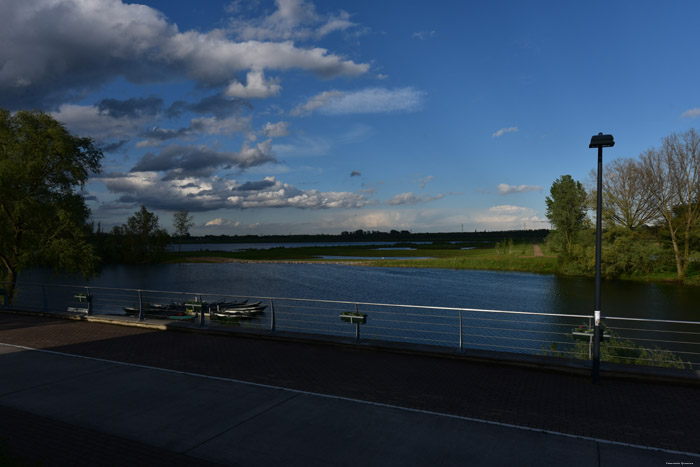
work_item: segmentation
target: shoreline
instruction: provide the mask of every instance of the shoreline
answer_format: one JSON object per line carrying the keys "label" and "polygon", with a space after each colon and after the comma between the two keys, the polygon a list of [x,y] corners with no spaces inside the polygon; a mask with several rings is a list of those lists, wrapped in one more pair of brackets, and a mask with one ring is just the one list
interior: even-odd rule
{"label": "shoreline", "polygon": [[[566,277],[576,277],[591,278],[591,276],[577,276],[561,274],[556,272],[550,272],[510,268],[466,267],[462,264],[458,267],[442,267],[399,264],[393,265],[387,263],[395,260],[387,260],[379,258],[375,260],[359,260],[355,261],[347,260],[342,261],[324,260],[300,259],[295,260],[289,259],[247,259],[231,258],[223,256],[190,256],[165,262],[172,264],[182,263],[195,264],[207,263],[216,264],[228,263],[251,264],[309,264],[376,267],[380,268],[384,267],[430,269],[477,270],[485,270],[501,272],[515,272],[537,274],[560,275]],[[700,281],[690,280],[679,281],[671,278],[643,278],[620,277],[606,280],[612,280],[640,282],[662,284],[672,284],[693,287],[700,287]],[[553,258],[552,256],[527,256],[519,258]]]}

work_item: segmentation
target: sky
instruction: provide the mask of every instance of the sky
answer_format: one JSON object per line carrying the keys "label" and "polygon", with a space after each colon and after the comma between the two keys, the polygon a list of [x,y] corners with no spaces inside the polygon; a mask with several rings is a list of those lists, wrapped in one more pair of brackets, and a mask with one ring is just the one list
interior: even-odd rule
{"label": "sky", "polygon": [[160,224],[172,232],[172,211],[189,209],[194,219],[193,235],[335,234],[357,230],[444,232],[549,228],[544,203],[553,182],[565,173],[585,183],[596,166],[596,150],[587,148],[592,134],[613,134],[617,145],[604,151],[604,160],[635,157],[671,133],[700,127],[700,2],[692,0],[661,1],[370,1],[250,0],[197,2],[170,0],[129,3],[118,0],[0,0],[0,107],[13,111],[37,109],[51,114],[73,134],[92,137],[105,154],[102,172],[91,177],[84,190],[93,220],[107,230],[122,223],[142,205],[159,216]]}

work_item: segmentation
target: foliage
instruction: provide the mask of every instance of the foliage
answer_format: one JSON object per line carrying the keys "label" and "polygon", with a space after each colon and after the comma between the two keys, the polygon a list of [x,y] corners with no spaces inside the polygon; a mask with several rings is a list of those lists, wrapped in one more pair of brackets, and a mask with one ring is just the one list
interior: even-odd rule
{"label": "foliage", "polygon": [[140,210],[136,212],[121,226],[115,226],[110,234],[100,236],[101,252],[107,261],[134,263],[140,263],[152,261],[162,258],[170,239],[166,231],[158,225],[158,216],[141,206]]}
{"label": "foliage", "polygon": [[668,233],[674,254],[678,279],[683,279],[688,271],[692,255],[691,247],[693,234],[700,220],[700,133],[691,129],[683,133],[674,133],[663,139],[661,148],[651,148],[641,156],[641,165],[643,169],[643,183],[649,187],[652,204],[658,216],[662,219]]}
{"label": "foliage", "polygon": [[[690,364],[685,362],[671,351],[662,349],[656,346],[649,348],[638,345],[631,340],[618,337],[613,335],[610,339],[601,340],[600,347],[600,360],[604,362],[681,369],[691,368]],[[575,341],[571,350],[563,351],[558,351],[556,344],[552,343],[552,349],[544,352],[545,355],[558,357],[573,358],[580,360],[589,360],[590,343],[585,341]]]}
{"label": "foliage", "polygon": [[22,270],[28,267],[40,265],[70,272],[79,272],[86,276],[94,272],[99,261],[87,239],[88,230],[86,224],[90,214],[83,195],[79,190],[83,188],[90,174],[100,171],[102,154],[91,139],[73,136],[58,122],[49,115],[41,112],[18,111],[14,115],[0,108],[0,221],[0,263],[2,267],[2,280],[9,282],[8,293],[11,301],[14,293],[14,283]]}
{"label": "foliage", "polygon": [[181,251],[182,238],[189,235],[189,230],[194,224],[193,218],[186,209],[181,209],[174,212],[173,217],[174,234],[178,236],[178,251]]}
{"label": "foliage", "polygon": [[563,175],[554,182],[550,190],[550,195],[546,199],[546,216],[560,234],[565,253],[571,256],[578,232],[583,229],[586,216],[586,203],[587,197],[586,192],[581,183],[575,180],[569,175]]}

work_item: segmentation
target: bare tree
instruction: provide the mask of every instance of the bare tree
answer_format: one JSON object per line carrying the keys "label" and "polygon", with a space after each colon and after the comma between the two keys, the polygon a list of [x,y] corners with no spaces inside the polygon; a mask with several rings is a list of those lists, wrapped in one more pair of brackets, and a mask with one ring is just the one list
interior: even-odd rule
{"label": "bare tree", "polygon": [[615,224],[629,230],[634,230],[658,218],[652,202],[652,194],[644,179],[641,163],[633,159],[616,159],[607,164],[603,173],[603,202],[605,215]]}
{"label": "bare tree", "polygon": [[654,207],[669,232],[676,261],[678,279],[684,279],[690,260],[691,232],[700,219],[700,134],[693,129],[680,134],[674,133],[664,139],[660,149],[653,148],[642,154],[641,159],[645,181],[650,190]]}
{"label": "bare tree", "polygon": [[193,218],[186,209],[181,209],[174,212],[173,219],[175,233],[178,237],[179,241],[179,251],[181,251],[181,247],[182,237],[189,234],[189,229],[194,225]]}

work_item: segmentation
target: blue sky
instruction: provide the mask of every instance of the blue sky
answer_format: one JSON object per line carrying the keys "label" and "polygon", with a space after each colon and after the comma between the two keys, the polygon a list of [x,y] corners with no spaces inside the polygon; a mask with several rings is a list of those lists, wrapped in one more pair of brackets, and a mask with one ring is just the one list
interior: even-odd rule
{"label": "blue sky", "polygon": [[421,232],[495,230],[547,227],[544,200],[554,179],[566,173],[585,183],[596,162],[596,151],[587,148],[592,134],[613,133],[617,146],[605,151],[605,158],[635,157],[670,133],[700,126],[700,66],[697,27],[700,3],[693,1],[566,2],[370,1],[148,1],[130,4],[115,0],[37,0],[30,2],[0,1],[0,106],[13,110],[37,108],[51,113],[75,134],[93,137],[105,151],[103,173],[91,178],[85,189],[94,218],[106,229],[123,222],[142,204],[159,214],[161,225],[171,229],[173,209],[190,209],[196,222],[192,234],[246,234],[339,233],[345,230],[407,230]]}

